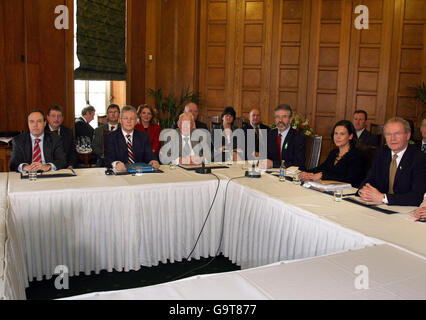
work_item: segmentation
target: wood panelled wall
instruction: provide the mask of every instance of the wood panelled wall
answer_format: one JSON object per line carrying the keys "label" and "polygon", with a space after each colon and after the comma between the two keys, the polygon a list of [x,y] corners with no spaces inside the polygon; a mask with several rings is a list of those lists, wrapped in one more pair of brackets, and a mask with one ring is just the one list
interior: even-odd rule
{"label": "wood panelled wall", "polygon": [[[128,7],[127,56],[129,73],[126,85],[126,104],[153,103],[146,90],[162,88],[165,95],[172,93],[177,94],[188,85],[202,94],[201,114],[218,115],[226,105],[233,105],[239,116],[247,116],[251,108],[260,107],[265,123],[273,123],[273,110],[280,102],[289,104],[302,116],[308,118],[317,133],[324,136],[323,158],[332,146],[329,136],[332,125],[339,119],[351,119],[355,108],[365,108],[369,114],[369,121],[380,124],[390,117],[396,115],[415,120],[417,127],[425,107],[414,99],[414,92],[410,88],[426,80],[426,0],[127,0]],[[73,0],[2,0],[0,4],[0,115],[0,131],[26,130],[25,116],[28,110],[37,107],[47,110],[51,104],[61,104],[66,111],[66,124],[72,126],[74,117],[73,100],[73,38],[72,29],[66,31],[54,29],[55,7],[61,4],[67,5],[70,11],[70,26],[72,22]],[[369,30],[358,30],[354,28],[355,8],[360,3],[369,8]]]}
{"label": "wood panelled wall", "polygon": [[[278,104],[285,103],[291,105],[296,112],[309,119],[317,134],[324,136],[322,160],[333,146],[330,136],[330,132],[335,122],[341,119],[351,119],[355,108],[368,111],[370,123],[383,124],[387,118],[397,115],[412,120],[418,125],[425,107],[415,100],[411,87],[426,81],[425,20],[426,5],[424,0],[259,0],[208,0],[202,2],[200,24],[200,89],[206,99],[201,112],[210,115],[218,115],[225,105],[234,105],[238,115],[247,116],[250,109],[257,106],[262,110],[264,122],[273,123],[273,110]],[[353,24],[357,16],[354,12],[356,6],[362,4],[369,8],[369,29],[357,30]]]}
{"label": "wood panelled wall", "polygon": [[73,87],[72,78],[70,79],[69,59],[72,59],[72,48],[68,51],[67,38],[67,30],[57,30],[54,25],[55,16],[54,12],[57,5],[69,5],[72,19],[72,6],[69,1],[59,0],[2,0],[0,4],[0,115],[0,131],[19,131],[27,129],[26,118],[27,112],[32,109],[38,108],[46,111],[52,105],[57,104],[65,107],[66,119],[73,124],[74,114],[73,108],[69,106],[72,98]]}

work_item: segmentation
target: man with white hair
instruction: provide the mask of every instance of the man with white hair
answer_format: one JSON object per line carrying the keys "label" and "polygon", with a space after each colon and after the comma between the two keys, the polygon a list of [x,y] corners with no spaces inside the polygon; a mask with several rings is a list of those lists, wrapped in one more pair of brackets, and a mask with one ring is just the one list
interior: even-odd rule
{"label": "man with white hair", "polygon": [[424,194],[426,190],[426,156],[413,145],[409,145],[409,141],[411,136],[411,129],[409,124],[406,120],[396,117],[387,121],[384,128],[384,133],[387,145],[377,150],[372,166],[359,191],[362,200],[376,204],[402,205],[409,206],[419,206],[423,199]]}

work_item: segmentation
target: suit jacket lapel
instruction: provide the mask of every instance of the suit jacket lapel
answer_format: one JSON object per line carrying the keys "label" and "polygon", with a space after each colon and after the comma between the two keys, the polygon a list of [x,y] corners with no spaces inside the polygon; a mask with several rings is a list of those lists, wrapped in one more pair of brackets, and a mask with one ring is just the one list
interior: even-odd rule
{"label": "suit jacket lapel", "polygon": [[44,137],[43,146],[43,150],[44,158],[46,163],[53,162],[53,160],[50,156],[52,152],[53,145],[51,136],[49,134],[45,134]]}
{"label": "suit jacket lapel", "polygon": [[288,146],[289,143],[292,138],[293,132],[291,127],[288,132],[286,137],[282,146],[281,153],[282,157],[280,158],[284,159],[284,152],[286,149],[286,145]]}
{"label": "suit jacket lapel", "polygon": [[[395,173],[394,186],[395,186],[397,181],[398,181],[399,176],[403,173],[403,170],[407,169],[412,161],[411,156],[412,154],[408,147],[406,151],[405,151],[403,156],[397,168],[396,175]],[[395,190],[395,187],[394,188]]]}
{"label": "suit jacket lapel", "polygon": [[25,139],[24,152],[26,158],[28,163],[32,163],[32,156],[33,150],[31,137],[29,133],[27,134],[27,138]]}
{"label": "suit jacket lapel", "polygon": [[[124,163],[126,163],[128,162],[128,158],[127,143],[126,139],[123,134],[122,131],[118,131],[120,132],[117,132],[118,136],[118,140],[119,144],[120,152],[121,153],[123,157],[121,158],[125,159]],[[133,136],[134,138],[134,135]]]}

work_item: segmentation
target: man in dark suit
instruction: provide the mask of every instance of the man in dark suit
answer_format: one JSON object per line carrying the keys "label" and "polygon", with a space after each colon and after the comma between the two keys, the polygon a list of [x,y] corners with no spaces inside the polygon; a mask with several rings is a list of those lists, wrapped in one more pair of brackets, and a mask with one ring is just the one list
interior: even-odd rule
{"label": "man in dark suit", "polygon": [[[243,128],[245,134],[246,142],[246,159],[250,160],[254,160],[254,157],[258,157],[259,153],[260,145],[264,145],[266,151],[267,149],[267,138],[270,128],[262,123],[261,118],[261,112],[257,109],[252,109],[249,114],[249,124],[244,125]],[[249,134],[248,133],[250,130],[254,134],[254,146],[249,147],[249,143],[253,143],[253,142],[248,139]],[[253,150],[255,152],[250,152],[249,150]]]}
{"label": "man in dark suit", "polygon": [[91,142],[94,134],[94,129],[90,124],[90,122],[94,119],[95,113],[95,108],[92,106],[88,106],[82,110],[82,116],[75,120],[75,128],[76,138],[78,139],[81,137],[87,137],[89,138]]}
{"label": "man in dark suit", "polygon": [[353,123],[356,131],[357,137],[359,142],[366,145],[377,146],[378,146],[379,142],[378,136],[376,136],[370,133],[366,128],[367,115],[366,111],[362,110],[356,110],[354,113],[353,119]]}
{"label": "man in dark suit", "polygon": [[134,129],[137,122],[137,112],[135,108],[131,106],[126,106],[122,108],[121,117],[121,129],[112,132],[106,135],[105,154],[105,164],[110,167],[120,172],[125,172],[127,169],[125,164],[142,163],[147,163],[156,169],[158,169],[160,165],[156,154],[152,150],[149,140],[148,134]]}
{"label": "man in dark suit", "polygon": [[40,110],[34,110],[29,112],[27,119],[29,130],[29,132],[25,132],[13,138],[13,148],[10,163],[10,170],[22,172],[27,171],[52,171],[64,168],[66,164],[65,154],[63,148],[62,138],[59,136],[50,134],[45,132],[46,120],[44,113]]}
{"label": "man in dark suit", "polygon": [[423,117],[420,127],[420,131],[422,136],[422,139],[416,144],[417,148],[425,154],[426,154],[426,117]]}
{"label": "man in dark suit", "polygon": [[[192,114],[195,122],[195,129],[204,129],[208,130],[208,128],[206,124],[202,122],[197,120],[199,115],[198,105],[196,103],[192,102],[191,102],[187,104],[184,109],[184,112],[188,112]],[[178,127],[177,123],[176,125],[175,123],[172,128],[175,129],[179,128]]]}
{"label": "man in dark suit", "polygon": [[66,156],[67,168],[73,168],[77,167],[78,159],[74,137],[73,131],[70,129],[62,125],[64,118],[63,109],[59,106],[52,106],[48,111],[47,116],[47,120],[48,124],[45,129],[47,133],[58,135],[62,137],[63,147]]}
{"label": "man in dark suit", "polygon": [[[293,119],[293,113],[291,107],[283,104],[278,106],[274,111],[274,120],[277,127],[276,129],[270,131],[268,135],[268,146],[267,150],[268,154],[267,164],[267,168],[277,168],[281,166],[281,161],[285,160],[285,167],[296,166],[301,170],[305,170],[305,161],[306,157],[305,152],[305,143],[306,145],[305,137],[297,131],[290,127]],[[261,164],[259,165],[263,166],[265,165]]]}
{"label": "man in dark suit", "polygon": [[402,205],[411,206],[417,206],[422,202],[424,194],[426,190],[426,156],[409,143],[411,132],[408,122],[401,118],[396,117],[387,121],[384,130],[387,145],[377,150],[373,164],[366,178],[361,185],[359,192],[362,200],[376,204]]}
{"label": "man in dark suit", "polygon": [[95,129],[93,138],[92,147],[93,152],[97,157],[97,166],[101,167],[104,166],[104,138],[107,133],[114,131],[120,128],[119,123],[120,110],[119,106],[115,104],[110,104],[107,109],[107,123]]}

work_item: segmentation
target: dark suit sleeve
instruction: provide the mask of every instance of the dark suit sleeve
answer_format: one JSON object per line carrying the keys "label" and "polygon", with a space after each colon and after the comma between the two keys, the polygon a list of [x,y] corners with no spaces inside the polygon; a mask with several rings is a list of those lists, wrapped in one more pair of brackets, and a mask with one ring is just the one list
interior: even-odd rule
{"label": "dark suit sleeve", "polygon": [[144,162],[148,164],[150,161],[154,160],[159,161],[158,157],[152,150],[152,148],[149,139],[149,135],[147,134],[143,134],[142,132],[143,140],[142,142],[143,146],[143,150]]}
{"label": "dark suit sleeve", "polygon": [[93,153],[99,158],[104,154],[103,137],[103,128],[101,127],[97,127],[99,128],[95,129],[93,139],[92,145]]}
{"label": "dark suit sleeve", "polygon": [[378,171],[383,164],[382,156],[383,152],[382,150],[378,150],[376,153],[371,167],[367,174],[366,178],[362,181],[359,187],[360,189],[368,183],[373,186],[378,186],[377,179],[378,175]]}
{"label": "dark suit sleeve", "polygon": [[[46,143],[51,143],[53,158],[54,159],[45,159],[46,163],[52,162],[56,167],[57,171],[58,170],[65,168],[67,164],[66,157],[63,146],[63,142],[62,137],[58,136],[53,137],[55,138],[51,137],[51,141],[46,139]],[[47,145],[43,145],[43,150],[49,146]],[[45,157],[47,158],[46,154]]]}
{"label": "dark suit sleeve", "polygon": [[12,143],[13,147],[10,162],[10,170],[13,171],[17,171],[20,164],[23,163],[27,163],[27,161],[25,158],[25,153],[22,141],[20,140],[18,135],[18,137],[14,137]]}
{"label": "dark suit sleeve", "polygon": [[114,140],[115,142],[114,135],[111,133],[110,133],[105,136],[105,145],[104,156],[105,162],[106,167],[111,168],[112,166],[112,162],[117,161],[118,159],[115,153],[114,148]]}
{"label": "dark suit sleeve", "polygon": [[297,137],[295,155],[296,159],[295,160],[296,166],[298,166],[300,170],[304,170],[305,169],[306,155],[306,140],[303,134],[298,134]]}

